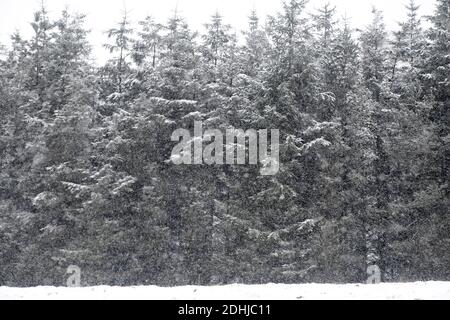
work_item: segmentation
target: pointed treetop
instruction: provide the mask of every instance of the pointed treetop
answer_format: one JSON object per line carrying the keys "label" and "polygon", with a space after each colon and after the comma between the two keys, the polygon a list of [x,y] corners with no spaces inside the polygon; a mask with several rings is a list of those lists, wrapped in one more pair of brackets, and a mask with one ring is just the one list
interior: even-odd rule
{"label": "pointed treetop", "polygon": [[249,26],[251,31],[257,30],[259,27],[259,18],[255,9],[252,9],[252,10],[249,17]]}

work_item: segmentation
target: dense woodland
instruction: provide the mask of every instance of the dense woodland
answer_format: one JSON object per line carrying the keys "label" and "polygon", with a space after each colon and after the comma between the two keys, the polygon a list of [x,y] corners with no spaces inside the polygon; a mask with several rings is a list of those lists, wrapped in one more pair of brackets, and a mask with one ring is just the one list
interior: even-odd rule
{"label": "dense woodland", "polygon": [[[312,13],[304,0],[285,0],[281,11],[261,21],[256,12],[249,13],[248,29],[239,34],[216,12],[200,33],[193,32],[183,17],[176,13],[167,21],[155,21],[151,16],[136,24],[127,15],[107,33],[110,61],[100,66],[92,57],[84,15],[64,11],[56,21],[50,18],[44,5],[35,14],[31,26],[35,34],[27,40],[17,32],[1,50],[0,69],[0,286],[65,285],[67,266],[76,265],[82,269],[82,285],[162,285],[250,283],[366,282],[368,265],[380,266],[383,281],[450,280],[449,148],[450,60],[450,0],[437,0],[434,15],[423,18],[414,0],[406,4],[407,17],[393,33],[385,27],[382,13],[373,9],[373,18],[363,30],[356,30],[330,4]],[[172,148],[171,134],[177,128],[192,128],[195,121],[203,121],[205,129],[279,129],[281,133],[281,167],[277,176],[261,176],[257,165],[174,165],[170,160]]]}

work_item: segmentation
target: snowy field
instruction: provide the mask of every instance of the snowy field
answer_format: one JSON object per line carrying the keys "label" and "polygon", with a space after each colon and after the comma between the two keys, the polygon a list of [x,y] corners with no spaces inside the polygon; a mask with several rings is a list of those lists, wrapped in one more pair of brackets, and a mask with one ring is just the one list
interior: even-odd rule
{"label": "snowy field", "polygon": [[120,300],[210,300],[306,300],[385,300],[450,300],[450,282],[418,282],[416,283],[364,285],[353,284],[343,285],[312,284],[298,285],[277,285],[273,284],[249,286],[245,285],[233,285],[218,287],[179,287],[175,288],[145,287],[102,287],[68,288],[42,287],[21,289],[15,288],[0,287],[0,300],[18,300],[22,299],[31,300]]}

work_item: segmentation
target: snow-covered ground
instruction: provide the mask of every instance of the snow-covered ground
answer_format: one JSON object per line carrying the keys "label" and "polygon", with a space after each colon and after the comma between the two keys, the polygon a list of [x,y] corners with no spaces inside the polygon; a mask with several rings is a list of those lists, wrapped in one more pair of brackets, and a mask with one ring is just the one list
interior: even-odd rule
{"label": "snow-covered ground", "polygon": [[163,288],[151,286],[145,287],[111,287],[57,288],[53,287],[19,288],[0,287],[0,300],[16,300],[20,299],[33,300],[98,300],[102,299],[111,300],[230,300],[298,300],[302,299],[311,300],[321,299],[326,300],[334,299],[355,300],[378,300],[382,299],[397,300],[450,300],[450,282],[418,282],[416,283],[361,285],[355,284],[339,285],[317,284],[291,285],[278,285],[274,284],[249,286],[245,285],[233,285],[217,287],[187,287]]}

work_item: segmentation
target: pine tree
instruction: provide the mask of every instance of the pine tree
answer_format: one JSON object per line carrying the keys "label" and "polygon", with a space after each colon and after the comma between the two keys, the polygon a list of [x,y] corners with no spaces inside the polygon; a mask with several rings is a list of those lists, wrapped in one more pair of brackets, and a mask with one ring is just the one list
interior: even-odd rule
{"label": "pine tree", "polygon": [[[271,55],[272,63],[268,81],[271,89],[271,94],[273,98],[278,97],[273,101],[299,108],[304,112],[312,99],[311,88],[314,84],[313,76],[311,48],[307,46],[306,41],[310,36],[306,30],[306,21],[302,16],[307,1],[291,0],[288,2],[283,2],[283,11],[275,17],[269,17],[268,28],[268,33],[273,46]],[[295,116],[298,112],[292,112],[289,112]]]}
{"label": "pine tree", "polygon": [[254,9],[249,16],[248,31],[244,32],[246,42],[243,48],[244,70],[245,74],[251,77],[255,77],[260,69],[264,62],[264,58],[269,49],[269,45],[267,37],[265,33],[261,28],[259,18],[256,11]]}
{"label": "pine tree", "polygon": [[[52,93],[48,95],[52,108],[52,113],[68,103],[74,96],[79,94],[82,89],[80,86],[85,78],[90,76],[91,71],[91,67],[88,62],[90,57],[91,49],[87,39],[88,32],[84,28],[84,21],[85,17],[82,15],[71,15],[67,10],[63,10],[61,19],[55,22],[55,30],[52,35],[53,40],[51,54],[51,63],[48,68],[48,73],[52,80],[49,90]],[[92,106],[92,97],[81,102]],[[90,90],[85,87],[84,90]]]}
{"label": "pine tree", "polygon": [[163,42],[163,49],[161,55],[161,63],[158,69],[161,80],[158,84],[158,90],[162,93],[162,98],[170,100],[196,100],[199,94],[198,81],[198,67],[199,59],[196,46],[195,39],[197,35],[190,30],[187,24],[181,17],[174,15],[168,22],[165,28],[167,35]]}
{"label": "pine tree", "polygon": [[386,55],[386,35],[385,26],[381,12],[374,8],[373,9],[373,20],[372,22],[361,35],[362,56],[363,76],[366,86],[372,93],[375,101],[379,102],[381,98],[381,85],[386,75],[385,57]]}
{"label": "pine tree", "polygon": [[315,23],[315,27],[317,31],[319,40],[322,47],[325,48],[330,47],[337,22],[335,19],[336,11],[336,7],[331,7],[329,3],[326,3],[322,8],[318,9],[316,14],[313,14],[313,19]]}
{"label": "pine tree", "polygon": [[139,24],[142,30],[138,33],[139,39],[135,42],[134,47],[133,60],[139,65],[143,65],[145,62],[145,58],[150,58],[148,64],[151,68],[155,69],[158,57],[159,51],[161,47],[161,36],[160,32],[163,27],[159,24],[154,21],[153,17],[147,16],[144,20],[140,21]]}
{"label": "pine tree", "polygon": [[336,90],[333,90],[333,84],[336,80],[336,74],[340,71],[336,70],[335,61],[337,53],[333,52],[336,40],[336,19],[335,21],[336,8],[326,4],[323,8],[319,9],[317,14],[313,15],[313,19],[317,33],[316,39],[317,53],[316,53],[320,71],[321,94],[320,105],[318,109],[320,113],[320,117],[324,120],[330,121],[333,116],[336,99]]}
{"label": "pine tree", "polygon": [[104,70],[106,78],[102,84],[104,93],[103,94],[108,100],[116,104],[123,109],[125,100],[129,92],[126,90],[130,88],[131,60],[129,59],[131,55],[134,41],[132,38],[133,32],[128,17],[127,12],[124,12],[120,23],[118,23],[117,27],[111,29],[107,32],[108,36],[114,42],[111,44],[105,44],[104,46],[111,54],[116,53],[117,55],[105,66]]}
{"label": "pine tree", "polygon": [[392,71],[389,79],[391,91],[396,94],[400,94],[404,100],[410,98],[412,102],[419,99],[423,96],[420,80],[420,67],[423,63],[423,55],[425,47],[425,38],[420,19],[418,15],[418,11],[420,7],[415,4],[414,0],[411,0],[406,9],[408,13],[408,17],[406,22],[400,24],[400,31],[394,33],[395,39],[391,44],[391,48]]}
{"label": "pine tree", "polygon": [[366,125],[373,138],[370,151],[374,157],[371,162],[372,170],[370,177],[374,181],[372,186],[366,189],[366,197],[367,201],[363,221],[365,231],[367,255],[366,260],[367,266],[376,265],[382,269],[381,265],[383,258],[383,250],[384,224],[389,213],[388,207],[389,199],[389,192],[387,184],[387,179],[390,171],[388,157],[386,150],[386,138],[384,134],[384,128],[388,127],[389,115],[389,109],[384,108],[384,91],[383,82],[386,76],[386,67],[385,63],[387,35],[385,29],[382,13],[374,8],[373,11],[373,21],[361,35],[362,59],[362,74],[364,83],[366,87],[372,94],[372,99],[371,103],[373,110],[370,116],[370,123]]}
{"label": "pine tree", "polygon": [[231,26],[224,24],[222,16],[217,11],[211,18],[211,23],[205,24],[206,32],[203,38],[203,42],[204,74],[208,76],[207,81],[210,83],[226,83],[225,75],[222,73],[226,67],[227,60],[226,55],[232,40],[232,36],[230,32]]}
{"label": "pine tree", "polygon": [[38,94],[41,105],[45,99],[45,89],[49,84],[50,79],[48,79],[47,68],[46,64],[50,61],[49,56],[49,51],[51,46],[50,41],[50,32],[54,27],[49,19],[47,9],[42,1],[41,9],[34,14],[34,20],[31,24],[34,31],[34,35],[30,45],[30,52],[33,62],[33,68],[31,72],[34,79],[33,86]]}

